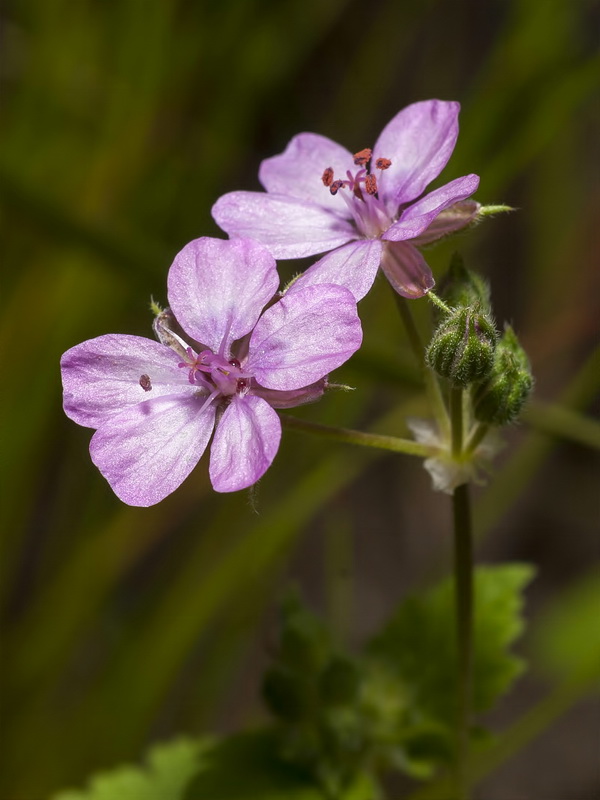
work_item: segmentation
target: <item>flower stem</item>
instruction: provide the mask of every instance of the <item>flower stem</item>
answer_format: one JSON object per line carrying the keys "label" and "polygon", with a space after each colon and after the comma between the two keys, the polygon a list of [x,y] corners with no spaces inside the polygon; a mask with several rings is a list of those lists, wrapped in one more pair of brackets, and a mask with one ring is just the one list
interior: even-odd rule
{"label": "flower stem", "polygon": [[464,448],[465,453],[469,454],[474,452],[485,437],[489,429],[489,425],[484,423],[477,423],[472,429],[466,441]]}
{"label": "flower stem", "polygon": [[453,310],[432,291],[429,291],[427,295],[428,299],[430,299],[432,303],[442,310],[447,314],[451,314]]}
{"label": "flower stem", "polygon": [[414,441],[386,435],[375,434],[343,428],[334,427],[312,422],[288,415],[281,414],[280,418],[285,426],[294,429],[327,437],[342,442],[375,448],[427,458],[435,452],[435,448]]}
{"label": "flower stem", "polygon": [[455,489],[453,495],[454,545],[455,598],[456,610],[456,630],[458,649],[458,663],[456,751],[456,800],[469,800],[469,779],[467,767],[469,756],[469,734],[472,698],[473,652],[473,613],[474,601],[473,578],[473,543],[469,491],[469,486],[466,482]]}
{"label": "flower stem", "polygon": [[411,347],[420,366],[423,371],[423,376],[428,397],[436,420],[443,436],[447,436],[450,431],[450,425],[448,413],[439,382],[437,376],[427,365],[425,361],[425,349],[420,335],[409,307],[408,301],[394,292],[395,301],[408,336]]}

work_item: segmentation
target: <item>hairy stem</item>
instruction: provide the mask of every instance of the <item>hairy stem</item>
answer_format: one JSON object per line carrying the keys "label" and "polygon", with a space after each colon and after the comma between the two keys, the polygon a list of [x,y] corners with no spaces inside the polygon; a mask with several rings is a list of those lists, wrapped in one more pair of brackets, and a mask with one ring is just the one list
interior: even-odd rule
{"label": "hairy stem", "polygon": [[473,453],[485,437],[489,429],[489,425],[482,423],[477,423],[472,429],[465,443],[464,450],[467,453]]}
{"label": "hairy stem", "polygon": [[469,485],[465,483],[455,489],[453,495],[455,595],[456,611],[456,630],[458,650],[458,657],[456,770],[456,800],[469,800],[469,777],[467,767],[469,756],[469,734],[472,699],[473,667],[473,617],[474,601],[473,578],[473,542],[469,490]]}
{"label": "hairy stem", "polygon": [[447,314],[451,314],[453,310],[432,291],[429,291],[427,295],[428,299],[435,305],[442,310]]}
{"label": "hairy stem", "polygon": [[282,414],[280,418],[285,426],[294,429],[323,436],[342,442],[427,458],[435,452],[434,448],[414,441],[386,435],[375,434],[343,428],[329,426]]}

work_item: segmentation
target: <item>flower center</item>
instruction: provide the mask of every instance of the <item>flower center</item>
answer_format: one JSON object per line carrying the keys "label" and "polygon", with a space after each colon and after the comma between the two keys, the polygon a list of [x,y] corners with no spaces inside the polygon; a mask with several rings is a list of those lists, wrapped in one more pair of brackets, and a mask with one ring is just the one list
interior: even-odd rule
{"label": "flower center", "polygon": [[[376,174],[372,170],[372,151],[369,147],[354,154],[354,165],[360,168],[356,172],[346,171],[346,179],[335,179],[333,167],[327,167],[322,174],[322,182],[329,190],[332,195],[337,195],[341,189],[350,189],[350,194],[343,192],[342,195],[355,221],[357,228],[361,235],[367,238],[376,238],[390,226],[391,219],[383,203],[378,196],[378,183]],[[377,158],[375,162],[375,169],[383,171],[389,168],[393,162],[386,158]]]}
{"label": "flower center", "polygon": [[227,359],[207,349],[196,355],[190,346],[186,350],[188,360],[178,364],[179,368],[189,369],[188,379],[191,384],[197,384],[212,392],[216,389],[220,395],[229,396],[237,393],[241,393],[247,388],[250,376],[243,372],[240,362],[235,358]]}

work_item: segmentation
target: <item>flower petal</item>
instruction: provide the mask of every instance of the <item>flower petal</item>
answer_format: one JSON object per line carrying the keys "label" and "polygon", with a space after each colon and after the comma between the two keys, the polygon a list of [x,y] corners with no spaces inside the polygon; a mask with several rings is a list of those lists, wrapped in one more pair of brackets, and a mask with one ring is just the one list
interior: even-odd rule
{"label": "flower petal", "polygon": [[465,199],[475,192],[479,184],[479,178],[475,173],[456,179],[433,191],[406,209],[398,220],[383,235],[383,239],[391,241],[405,241],[409,239],[414,239],[422,234],[442,211],[455,203]]}
{"label": "flower petal", "polygon": [[268,192],[284,195],[312,202],[343,214],[344,203],[340,198],[332,195],[322,180],[323,172],[329,167],[333,168],[335,178],[345,179],[347,170],[355,170],[352,154],[342,146],[322,135],[311,133],[301,133],[292,139],[283,153],[267,159],[262,162],[259,173],[260,181]]}
{"label": "flower petal", "polygon": [[219,492],[228,492],[241,490],[250,486],[260,479],[271,464],[278,450],[281,436],[281,424],[277,414],[266,401],[259,397],[235,395],[218,423],[211,447],[209,474],[214,489]]}
{"label": "flower petal", "polygon": [[438,176],[450,158],[458,135],[458,123],[459,103],[436,100],[414,103],[400,111],[384,128],[373,149],[373,163],[380,157],[391,159],[392,165],[378,176],[379,193],[392,213],[396,212],[398,205],[419,197],[431,181]]}
{"label": "flower petal", "polygon": [[414,299],[424,296],[435,284],[431,270],[418,250],[407,242],[389,242],[384,249],[381,266],[393,289],[402,296],[410,299]]}
{"label": "flower petal", "polygon": [[333,284],[343,286],[351,291],[357,301],[363,298],[369,291],[375,279],[380,262],[383,245],[379,239],[370,239],[352,242],[327,254],[310,267],[292,283],[286,294],[310,285],[327,284]]}
{"label": "flower petal", "polygon": [[168,295],[171,308],[179,323],[190,336],[213,350],[228,355],[230,344],[252,330],[263,308],[276,292],[279,284],[275,261],[266,249],[255,242],[247,239],[223,240],[204,237],[190,242],[176,257],[168,275]]}
{"label": "flower petal", "polygon": [[421,246],[429,244],[466,227],[477,217],[481,206],[476,200],[463,200],[453,204],[441,212],[429,225],[421,234],[411,241],[416,246]]}
{"label": "flower petal", "polygon": [[341,201],[339,214],[314,203],[278,194],[239,191],[227,194],[220,198],[213,207],[212,214],[218,225],[231,236],[246,236],[263,243],[276,259],[298,258],[317,254],[340,246],[357,237],[357,233],[349,220],[345,218],[346,206]]}
{"label": "flower petal", "polygon": [[260,384],[268,388],[286,391],[307,387],[344,363],[360,346],[362,339],[362,332],[353,295],[344,287],[320,284],[292,291],[265,312],[259,321],[251,336],[248,361],[245,366],[255,377]]}
{"label": "flower petal", "polygon": [[305,387],[295,390],[283,391],[268,389],[259,385],[252,386],[252,393],[264,399],[274,408],[289,408],[301,405],[315,402],[321,398],[325,391],[327,384],[326,378],[323,378],[318,381]]}
{"label": "flower petal", "polygon": [[66,415],[80,425],[97,428],[109,417],[119,413],[125,408],[155,397],[177,394],[192,394],[199,389],[190,385],[187,379],[187,372],[178,368],[179,356],[171,349],[157,342],[137,336],[110,334],[86,341],[65,352],[61,359],[61,366],[64,395],[64,408]]}
{"label": "flower petal", "polygon": [[92,437],[90,448],[91,459],[109,483],[117,496],[124,502],[133,506],[151,506],[162,500],[180,485],[199,461],[209,441],[214,426],[215,404],[203,408],[203,399],[199,397],[168,396],[149,400],[128,408],[105,422]]}

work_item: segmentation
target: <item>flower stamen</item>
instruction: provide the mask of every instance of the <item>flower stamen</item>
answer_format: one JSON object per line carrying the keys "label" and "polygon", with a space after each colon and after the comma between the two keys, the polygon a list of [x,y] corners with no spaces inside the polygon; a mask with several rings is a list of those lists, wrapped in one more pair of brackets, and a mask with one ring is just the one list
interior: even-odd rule
{"label": "flower stamen", "polygon": [[374,195],[378,192],[377,181],[375,174],[370,174],[365,177],[365,186],[366,192],[370,195]]}
{"label": "flower stamen", "polygon": [[322,181],[325,187],[329,187],[332,185],[333,181],[334,172],[332,167],[327,167],[324,171],[322,175]]}
{"label": "flower stamen", "polygon": [[371,148],[365,148],[360,151],[354,154],[354,164],[358,166],[365,167],[367,166],[371,158],[372,152]]}

